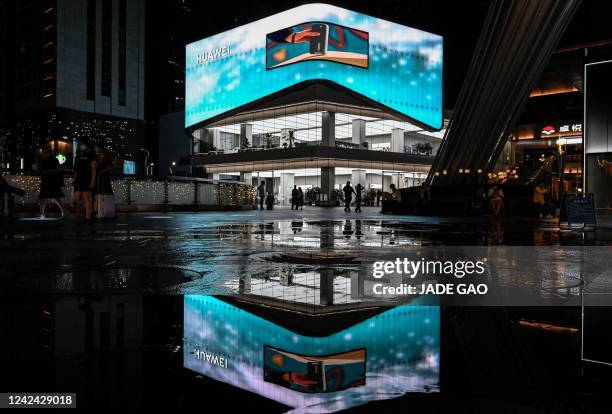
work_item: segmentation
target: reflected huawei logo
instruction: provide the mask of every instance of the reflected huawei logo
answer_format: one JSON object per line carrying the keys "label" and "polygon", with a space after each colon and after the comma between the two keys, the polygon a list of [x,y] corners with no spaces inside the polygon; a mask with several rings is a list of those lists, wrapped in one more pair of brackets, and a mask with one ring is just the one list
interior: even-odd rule
{"label": "reflected huawei logo", "polygon": [[212,365],[218,366],[222,368],[228,368],[228,360],[224,357],[216,354],[205,352],[207,351],[202,351],[195,347],[194,354],[195,358],[206,362]]}

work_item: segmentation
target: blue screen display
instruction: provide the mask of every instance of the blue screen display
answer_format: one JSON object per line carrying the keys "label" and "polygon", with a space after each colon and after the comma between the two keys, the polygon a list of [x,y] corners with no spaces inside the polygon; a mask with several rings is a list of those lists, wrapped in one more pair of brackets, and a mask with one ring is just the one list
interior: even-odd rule
{"label": "blue screen display", "polygon": [[136,168],[135,161],[128,160],[124,160],[123,163],[123,174],[128,175],[134,175],[136,172]]}
{"label": "blue screen display", "polygon": [[[409,305],[398,306],[326,336],[308,336],[297,333],[212,296],[184,295],[183,363],[186,368],[209,377],[258,394],[292,407],[301,408],[296,412],[333,412],[376,400],[394,398],[409,392],[436,392],[439,381],[440,355],[440,309],[436,306],[423,306],[419,297]],[[285,353],[288,359],[297,359],[305,355],[323,363],[322,368],[333,368],[334,362],[348,359],[347,353],[354,354],[362,352],[363,356],[353,356],[353,366],[344,366],[346,374],[355,378],[351,381],[336,383],[333,387],[325,381],[320,382],[321,387],[312,389],[308,392],[278,378],[266,377],[269,366],[291,365],[291,361],[273,361],[274,356],[269,354],[271,349]],[[302,365],[294,371],[309,370]],[[312,324],[321,323],[314,316]],[[331,381],[331,377],[322,376]]]}
{"label": "blue screen display", "polygon": [[[187,45],[186,52],[186,96],[185,127],[206,122],[227,112],[306,81],[326,80],[352,90],[406,117],[417,121],[433,129],[440,129],[443,123],[442,86],[443,40],[441,36],[326,4],[307,4]],[[317,31],[317,35],[304,36],[303,30]],[[367,54],[363,48],[367,43]]]}

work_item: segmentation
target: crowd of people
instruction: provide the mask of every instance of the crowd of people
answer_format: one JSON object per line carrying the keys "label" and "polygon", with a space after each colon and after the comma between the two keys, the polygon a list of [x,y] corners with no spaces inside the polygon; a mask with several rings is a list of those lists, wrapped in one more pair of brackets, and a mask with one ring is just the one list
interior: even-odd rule
{"label": "crowd of people", "polygon": [[[88,142],[84,141],[79,144],[73,167],[74,173],[72,182],[73,190],[73,206],[78,217],[88,222],[93,220],[94,210],[98,218],[107,217],[114,218],[114,206],[113,191],[109,174],[113,165],[111,157],[102,145],[97,144],[92,147]],[[40,218],[46,218],[46,208],[52,203],[59,208],[61,217],[65,215],[66,207],[63,202],[64,195],[64,171],[58,160],[51,151],[46,151],[39,162],[38,169],[41,176],[41,182],[39,195],[40,213]]]}
{"label": "crowd of people", "polygon": [[[354,212],[358,213],[362,211],[364,187],[359,182],[354,188],[349,180],[342,189],[344,208],[344,212],[351,212],[351,206],[354,205]],[[261,181],[257,188],[257,202],[259,210],[272,210],[275,203],[275,196],[270,191],[266,190],[266,181]],[[301,187],[294,185],[291,194],[290,202],[291,204],[291,210],[303,210],[305,202],[305,194]],[[389,193],[383,193],[380,189],[376,191],[375,195],[376,199],[376,206],[380,206],[381,200],[394,200],[397,202],[401,202],[401,195],[399,190],[392,184]]]}
{"label": "crowd of people", "polygon": [[[92,146],[86,141],[81,141],[78,147],[73,166],[74,175],[72,179],[73,193],[72,205],[77,217],[82,218],[85,223],[94,220],[94,211],[97,218],[113,218],[115,214],[113,192],[110,175],[113,165],[111,157],[104,147],[98,144]],[[41,178],[39,197],[40,211],[40,218],[45,218],[47,209],[51,205],[56,205],[60,212],[60,216],[64,217],[67,207],[64,203],[64,168],[51,151],[45,151],[38,162],[38,168]],[[487,187],[480,187],[473,196],[470,207],[471,213],[475,215],[499,216],[506,206],[504,190],[497,184],[493,184]],[[532,188],[532,199],[535,215],[540,218],[550,217],[554,212],[554,208],[548,200],[549,191],[542,180]],[[359,182],[354,188],[348,180],[342,189],[344,212],[350,213],[352,204],[356,213],[361,213],[363,202],[362,197],[365,189]],[[378,188],[374,194],[377,207],[382,202],[388,204],[402,206],[402,194],[395,184],[390,184],[388,193]],[[260,210],[272,210],[275,203],[275,195],[266,190],[266,182],[262,180],[257,188],[257,199]],[[290,194],[291,210],[303,210],[305,202],[305,192],[295,184]],[[421,213],[427,210],[427,206],[431,201],[430,187],[425,183],[419,187],[417,212]],[[23,194],[23,190],[9,185],[0,175],[0,194]]]}

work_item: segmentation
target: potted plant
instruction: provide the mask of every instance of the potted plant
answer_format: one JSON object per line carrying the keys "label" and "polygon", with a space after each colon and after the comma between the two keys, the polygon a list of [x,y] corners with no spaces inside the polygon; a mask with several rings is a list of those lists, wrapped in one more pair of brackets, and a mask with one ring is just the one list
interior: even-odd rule
{"label": "potted plant", "polygon": [[431,144],[427,142],[425,143],[416,143],[415,145],[415,149],[418,154],[425,155],[431,155],[433,148]]}
{"label": "potted plant", "polygon": [[308,189],[307,188],[305,195],[305,199],[308,205],[311,206],[316,204],[317,194],[321,192],[319,187],[312,187]]}
{"label": "potted plant", "polygon": [[376,197],[376,190],[372,188],[369,188],[366,194],[367,206],[374,206],[374,202]]}
{"label": "potted plant", "polygon": [[206,153],[217,150],[215,146],[213,144],[206,142],[200,142],[200,143],[199,151],[202,153]]}
{"label": "potted plant", "polygon": [[344,201],[344,194],[342,190],[338,189],[334,189],[333,193],[335,202],[336,202],[336,206],[340,206]]}

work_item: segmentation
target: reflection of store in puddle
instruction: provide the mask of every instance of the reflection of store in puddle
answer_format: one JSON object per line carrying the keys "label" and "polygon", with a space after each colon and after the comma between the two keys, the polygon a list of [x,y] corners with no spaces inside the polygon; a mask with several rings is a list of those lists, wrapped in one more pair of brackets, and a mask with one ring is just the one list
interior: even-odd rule
{"label": "reflection of store in puddle", "polygon": [[[257,271],[250,272],[246,269],[235,273],[233,277],[224,279],[224,288],[232,294],[232,298],[245,303],[311,314],[320,314],[344,311],[353,311],[360,308],[379,306],[392,306],[404,304],[411,300],[412,296],[381,294],[383,286],[398,286],[408,281],[404,276],[395,275],[379,279],[372,277],[372,266],[360,262],[357,255],[340,251],[322,251],[314,252],[294,250],[283,253],[264,253],[251,256],[267,263]],[[438,301],[429,297],[427,305],[437,305]]]}
{"label": "reflection of store in puddle", "polygon": [[301,412],[333,412],[375,400],[395,398],[409,392],[424,392],[437,391],[439,380],[440,315],[438,306],[405,305],[392,308],[370,308],[349,312],[315,316],[251,305],[229,298],[218,298],[209,296],[187,295],[184,299],[184,366],[193,371],[282,403]]}
{"label": "reflection of store in puddle", "polygon": [[245,302],[270,306],[277,306],[303,312],[316,312],[318,308],[332,308],[336,310],[347,307],[354,307],[364,300],[364,275],[356,269],[339,269],[319,268],[315,269],[307,266],[299,266],[295,267],[278,267],[251,275],[245,274],[238,278],[226,281],[226,287],[237,294],[235,298]]}

